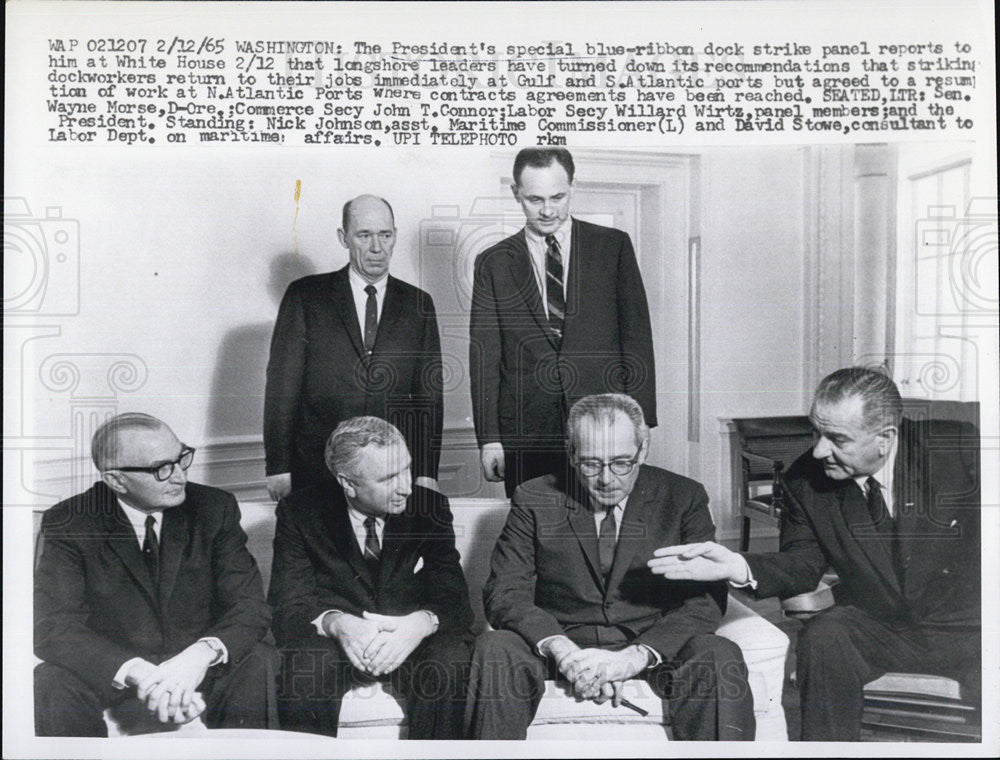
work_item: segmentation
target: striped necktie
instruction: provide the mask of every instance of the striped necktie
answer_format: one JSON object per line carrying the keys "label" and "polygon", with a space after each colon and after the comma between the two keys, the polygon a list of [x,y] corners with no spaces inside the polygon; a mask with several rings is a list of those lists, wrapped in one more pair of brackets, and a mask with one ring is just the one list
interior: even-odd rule
{"label": "striped necktie", "polygon": [[364,557],[373,576],[377,578],[380,559],[380,547],[376,529],[376,517],[368,516],[363,523],[366,530],[366,534],[364,550]]}
{"label": "striped necktie", "polygon": [[549,235],[544,238],[548,246],[546,254],[546,287],[548,314],[550,326],[557,338],[561,341],[565,314],[565,300],[563,284],[563,264],[558,242],[554,235]]}

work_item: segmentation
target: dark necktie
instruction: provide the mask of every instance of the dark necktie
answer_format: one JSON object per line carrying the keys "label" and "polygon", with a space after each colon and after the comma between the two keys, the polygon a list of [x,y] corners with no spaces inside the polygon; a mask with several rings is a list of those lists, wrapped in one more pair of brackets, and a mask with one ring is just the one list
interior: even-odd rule
{"label": "dark necktie", "polygon": [[378,321],[376,292],[376,288],[372,285],[367,285],[364,290],[367,294],[367,299],[366,303],[363,341],[366,354],[370,354],[373,350],[376,339]]}
{"label": "dark necktie", "polygon": [[148,515],[145,522],[145,535],[142,549],[143,557],[150,575],[155,586],[159,584],[159,544],[155,530],[156,518],[152,515]]}
{"label": "dark necktie", "polygon": [[565,301],[563,285],[563,265],[558,242],[554,235],[549,235],[544,238],[548,246],[546,256],[546,283],[547,303],[550,326],[558,339],[561,339],[565,314]]}
{"label": "dark necktie", "polygon": [[867,508],[878,533],[893,533],[893,524],[884,499],[879,481],[873,477],[869,477],[866,482],[867,494]]}
{"label": "dark necktie", "polygon": [[373,576],[377,578],[380,558],[380,547],[376,529],[376,518],[369,516],[364,520],[364,526],[366,530],[366,534],[364,550],[364,557]]}
{"label": "dark necktie", "polygon": [[613,507],[608,507],[604,518],[600,524],[598,535],[599,558],[603,579],[607,582],[614,559],[616,546],[616,521]]}

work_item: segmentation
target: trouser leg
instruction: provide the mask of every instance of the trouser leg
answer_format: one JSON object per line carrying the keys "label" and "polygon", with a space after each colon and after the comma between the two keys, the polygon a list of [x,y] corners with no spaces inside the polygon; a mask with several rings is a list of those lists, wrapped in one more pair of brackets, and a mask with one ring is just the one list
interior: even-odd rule
{"label": "trouser leg", "polygon": [[277,693],[278,717],[282,728],[336,736],[341,705],[344,696],[353,685],[352,666],[335,640],[314,636],[281,649],[282,664]]}
{"label": "trouser leg", "polygon": [[407,697],[408,739],[465,739],[463,726],[471,653],[471,642],[468,637],[452,634],[434,634],[424,640],[405,663],[395,672],[394,679]]}
{"label": "trouser leg", "polygon": [[107,737],[107,727],[103,719],[103,710],[110,704],[109,700],[68,669],[48,663],[40,663],[34,670],[35,730],[36,736]]}
{"label": "trouser leg", "polygon": [[205,723],[212,728],[278,728],[276,697],[276,683],[280,658],[274,647],[259,641],[240,662],[217,666],[209,671],[213,679],[207,684]]}
{"label": "trouser leg", "polygon": [[663,664],[648,676],[655,690],[667,701],[673,737],[678,740],[741,740],[752,741],[755,737],[755,721],[753,709],[753,697],[748,684],[748,672],[740,648],[728,639],[710,633],[691,637],[671,662]]}
{"label": "trouser leg", "polygon": [[509,631],[490,631],[479,636],[476,640],[470,677],[468,709],[471,737],[475,739],[525,739],[528,728],[536,713],[543,694],[548,670],[546,661],[534,653],[520,635]]}

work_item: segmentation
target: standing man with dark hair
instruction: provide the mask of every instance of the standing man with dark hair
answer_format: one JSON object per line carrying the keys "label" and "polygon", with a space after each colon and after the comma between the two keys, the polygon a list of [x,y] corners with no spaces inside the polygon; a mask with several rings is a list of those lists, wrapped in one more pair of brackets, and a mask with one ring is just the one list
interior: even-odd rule
{"label": "standing man with dark hair", "polygon": [[643,284],[630,238],[625,232],[572,219],[569,214],[575,169],[571,154],[563,148],[528,148],[520,151],[514,161],[512,190],[526,217],[525,229],[482,252],[476,260],[470,326],[470,367],[474,420],[486,480],[504,480],[508,497],[522,481],[566,468],[564,438],[567,409],[578,399],[593,393],[623,392],[639,401],[649,425],[656,426],[655,372],[649,314]]}
{"label": "standing man with dark hair", "polygon": [[282,726],[336,736],[342,699],[354,683],[380,679],[389,680],[406,694],[409,739],[463,739],[462,723],[472,639],[469,627],[473,619],[446,497],[412,483],[409,452],[399,430],[381,419],[369,416],[343,421],[330,436],[325,453],[326,465],[337,480],[297,491],[278,504],[270,601],[275,611],[274,632],[285,661],[279,699]]}
{"label": "standing man with dark hair", "polygon": [[397,237],[392,210],[387,201],[366,194],[344,204],[339,240],[349,253],[349,264],[339,271],[306,277],[291,283],[283,298],[272,337],[265,395],[264,424],[267,482],[270,495],[277,500],[302,487],[333,479],[323,460],[324,443],[340,421],[359,415],[375,415],[394,423],[402,432],[412,453],[415,482],[436,489],[443,417],[440,342],[433,300],[427,293],[388,274]]}
{"label": "standing man with dark hair", "polygon": [[931,672],[951,676],[976,693],[980,693],[981,663],[980,493],[978,433],[968,424],[938,420],[915,422],[902,418],[902,402],[894,382],[882,373],[854,366],[836,371],[820,381],[810,413],[817,443],[788,470],[779,553],[738,554],[712,542],[659,549],[650,564],[654,572],[678,580],[723,580],[750,589],[759,597],[788,597],[813,590],[829,565],[841,579],[835,590],[838,603],[808,620],[798,639],[797,670],[800,685],[803,740],[856,742],[860,736],[864,685],[887,671]]}
{"label": "standing man with dark hair", "polygon": [[248,550],[235,497],[223,491],[188,482],[186,472],[193,460],[195,450],[181,443],[165,423],[149,415],[134,413],[115,416],[99,427],[92,438],[92,457],[102,479],[89,490],[45,511],[41,533],[42,550],[35,576],[34,606],[35,652],[44,662],[35,668],[35,720],[37,736],[108,736],[102,713],[105,708],[137,698],[163,723],[184,723],[203,714],[208,727],[277,728],[274,692],[278,654],[262,641],[271,622],[258,569]]}

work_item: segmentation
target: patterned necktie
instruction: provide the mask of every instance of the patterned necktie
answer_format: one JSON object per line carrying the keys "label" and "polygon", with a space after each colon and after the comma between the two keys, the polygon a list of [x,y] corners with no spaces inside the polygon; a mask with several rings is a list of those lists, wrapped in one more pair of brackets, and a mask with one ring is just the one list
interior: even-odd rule
{"label": "patterned necktie", "polygon": [[380,557],[380,547],[376,529],[376,517],[368,516],[363,523],[366,530],[366,534],[364,550],[364,557],[374,577],[378,577],[378,572]]}
{"label": "patterned necktie", "polygon": [[548,246],[546,254],[546,285],[547,303],[550,327],[561,341],[565,314],[565,301],[563,285],[563,266],[558,241],[554,235],[549,235],[544,238]]}
{"label": "patterned necktie", "polygon": [[605,517],[600,524],[598,535],[599,558],[602,575],[606,583],[609,577],[615,554],[616,544],[616,520],[613,506],[606,509]]}
{"label": "patterned necktie", "polygon": [[882,492],[881,486],[878,480],[873,477],[869,477],[866,482],[867,496],[867,507],[872,520],[878,532],[883,533],[889,533],[893,532],[893,525]]}
{"label": "patterned necktie", "polygon": [[376,288],[372,285],[367,285],[364,290],[367,294],[363,341],[366,354],[371,354],[375,344],[378,321],[377,311]]}
{"label": "patterned necktie", "polygon": [[154,586],[158,586],[159,582],[159,544],[155,530],[156,518],[152,515],[148,515],[145,522],[145,534],[142,549],[142,554]]}

